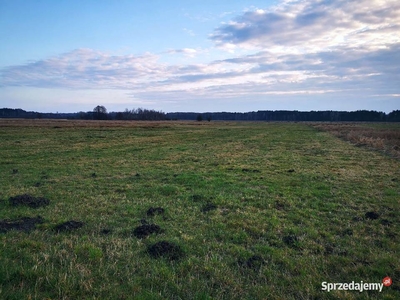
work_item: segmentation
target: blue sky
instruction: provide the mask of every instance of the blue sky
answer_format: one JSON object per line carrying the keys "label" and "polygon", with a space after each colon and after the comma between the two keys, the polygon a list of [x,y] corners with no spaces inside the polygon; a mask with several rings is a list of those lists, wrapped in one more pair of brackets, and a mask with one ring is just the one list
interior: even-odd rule
{"label": "blue sky", "polygon": [[168,112],[179,111],[212,111],[295,110],[349,110],[368,109],[388,112],[400,108],[400,2],[396,0],[323,0],[241,1],[237,0],[165,1],[41,0],[0,0],[0,107],[19,108],[44,112],[72,112],[92,110],[96,105],[104,105],[110,112],[140,107]]}

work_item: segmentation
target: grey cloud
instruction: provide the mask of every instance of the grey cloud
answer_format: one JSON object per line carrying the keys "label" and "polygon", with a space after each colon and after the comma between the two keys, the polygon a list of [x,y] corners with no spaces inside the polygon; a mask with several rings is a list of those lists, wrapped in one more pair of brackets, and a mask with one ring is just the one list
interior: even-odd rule
{"label": "grey cloud", "polygon": [[322,11],[318,11],[320,12],[312,12],[297,16],[295,20],[296,24],[300,26],[306,26],[311,25],[315,23],[325,17],[326,17],[326,12]]}
{"label": "grey cloud", "polygon": [[[280,5],[275,10],[246,12],[229,23],[216,28],[210,38],[218,45],[231,44],[242,46],[250,45],[265,48],[272,46],[296,46],[319,42],[318,46],[322,47],[325,41],[326,47],[343,45],[347,41],[339,41],[335,44],[332,40],[335,36],[342,35],[344,39],[352,32],[363,28],[369,30],[374,29],[378,26],[397,25],[400,21],[400,4],[393,0],[389,0],[384,3],[372,2],[368,0],[352,1],[313,1],[295,1]],[[400,37],[393,27],[391,33]]]}
{"label": "grey cloud", "polygon": [[278,82],[289,75],[278,75],[282,72],[302,72],[306,78],[299,83],[285,83],[286,89],[323,89],[338,90],[342,89],[366,91],[376,90],[389,91],[394,93],[399,91],[398,83],[400,82],[400,47],[400,43],[389,46],[385,49],[377,49],[373,51],[367,47],[352,48],[352,47],[336,49],[333,51],[326,51],[314,53],[294,54],[272,54],[267,51],[263,51],[256,54],[220,61],[217,63],[226,63],[239,65],[245,63],[250,63],[254,65],[247,73],[259,73],[276,79],[276,83],[273,87],[278,88]]}
{"label": "grey cloud", "polygon": [[220,42],[240,43],[251,40],[254,38],[270,34],[277,31],[281,26],[284,27],[285,20],[287,23],[287,17],[276,13],[268,13],[261,15],[256,12],[246,12],[242,17],[238,18],[234,22],[224,25],[217,29],[215,33],[211,36],[213,41]]}

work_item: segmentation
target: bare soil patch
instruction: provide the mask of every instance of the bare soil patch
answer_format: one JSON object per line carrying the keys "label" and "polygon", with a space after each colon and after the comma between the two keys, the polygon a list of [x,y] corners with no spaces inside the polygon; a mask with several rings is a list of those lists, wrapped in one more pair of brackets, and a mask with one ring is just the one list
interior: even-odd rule
{"label": "bare soil patch", "polygon": [[151,216],[150,217],[157,215],[163,215],[165,212],[164,208],[160,207],[150,207],[147,211],[147,216]]}
{"label": "bare soil patch", "polygon": [[54,227],[57,232],[63,232],[75,230],[80,228],[84,226],[84,222],[77,221],[73,220],[71,220],[60,224]]}
{"label": "bare soil patch", "polygon": [[239,266],[250,269],[256,270],[260,269],[261,266],[265,264],[265,262],[263,258],[261,256],[257,255],[254,255],[249,258],[250,259],[244,260],[239,260],[238,262]]}
{"label": "bare soil patch", "polygon": [[184,257],[184,252],[179,245],[177,245],[171,242],[165,241],[161,241],[151,245],[146,249],[148,253],[151,257],[156,258],[163,257],[171,261],[180,259],[180,258]]}
{"label": "bare soil patch", "polygon": [[367,212],[365,215],[366,218],[369,219],[374,220],[379,218],[379,214],[373,211],[369,211],[371,212]]}
{"label": "bare soil patch", "polygon": [[214,204],[212,203],[208,203],[202,207],[201,211],[204,213],[214,210],[218,209],[216,208],[218,207]]}
{"label": "bare soil patch", "polygon": [[352,236],[353,234],[353,230],[349,228],[346,229],[341,232],[341,236]]}
{"label": "bare soil patch", "polygon": [[107,235],[112,233],[112,230],[108,228],[104,228],[99,232],[103,235]]}
{"label": "bare soil patch", "polygon": [[298,248],[298,244],[299,240],[297,236],[292,234],[283,237],[282,240],[286,245],[292,248]]}
{"label": "bare soil patch", "polygon": [[133,232],[133,235],[138,238],[144,238],[154,233],[156,233],[157,234],[162,232],[162,230],[159,225],[153,224],[144,224],[135,228]]}
{"label": "bare soil patch", "polygon": [[249,172],[256,173],[260,173],[261,171],[257,169],[252,169],[244,168],[243,167],[242,172]]}
{"label": "bare soil patch", "polygon": [[382,219],[381,222],[382,225],[387,226],[389,226],[393,223],[389,220],[387,219]]}
{"label": "bare soil patch", "polygon": [[43,218],[39,216],[33,218],[29,217],[25,217],[13,220],[0,220],[0,233],[5,233],[11,230],[18,230],[28,232],[36,228],[36,224],[40,224],[44,222]]}
{"label": "bare soil patch", "polygon": [[40,197],[34,197],[28,194],[22,194],[24,195],[20,195],[13,197],[9,197],[9,202],[11,206],[27,206],[32,208],[36,208],[49,205],[50,204],[50,200]]}

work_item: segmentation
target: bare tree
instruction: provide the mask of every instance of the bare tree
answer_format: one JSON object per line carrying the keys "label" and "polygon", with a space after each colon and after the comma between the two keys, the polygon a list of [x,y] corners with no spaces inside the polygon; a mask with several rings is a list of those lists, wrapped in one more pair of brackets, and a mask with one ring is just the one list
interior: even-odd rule
{"label": "bare tree", "polygon": [[107,119],[107,109],[103,106],[98,105],[93,109],[94,117],[95,119],[99,120],[103,120]]}

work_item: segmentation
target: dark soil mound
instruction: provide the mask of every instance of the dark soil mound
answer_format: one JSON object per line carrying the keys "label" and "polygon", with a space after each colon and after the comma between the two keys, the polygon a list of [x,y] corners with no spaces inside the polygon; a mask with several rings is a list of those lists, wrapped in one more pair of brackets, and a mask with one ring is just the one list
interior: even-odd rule
{"label": "dark soil mound", "polygon": [[392,223],[392,222],[386,219],[382,219],[381,222],[382,225],[386,226],[390,226]]}
{"label": "dark soil mound", "polygon": [[0,220],[0,233],[5,233],[11,230],[19,230],[23,231],[28,232],[34,229],[36,225],[36,224],[40,224],[44,222],[43,218],[39,216],[35,218],[25,217],[19,219],[11,220]]}
{"label": "dark soil mound", "polygon": [[352,236],[353,234],[353,230],[349,228],[344,230],[341,232],[342,237],[343,236],[347,236],[345,235],[349,236]]}
{"label": "dark soil mound", "polygon": [[28,206],[32,208],[36,208],[49,205],[50,201],[47,199],[39,197],[34,197],[30,195],[26,194],[22,194],[24,195],[20,195],[13,197],[9,197],[9,202],[11,206],[20,206],[18,205]]}
{"label": "dark soil mound", "polygon": [[252,169],[244,168],[243,167],[242,172],[247,172],[260,173],[261,171],[257,169]]}
{"label": "dark soil mound", "polygon": [[371,212],[367,212],[365,215],[366,218],[369,219],[374,220],[379,218],[379,214],[373,211],[369,211]]}
{"label": "dark soil mound", "polygon": [[164,214],[165,210],[161,207],[150,207],[147,211],[147,216],[151,216],[160,215]]}
{"label": "dark soil mound", "polygon": [[143,225],[136,227],[133,232],[133,235],[138,238],[142,238],[146,237],[151,234],[156,233],[160,233],[162,232],[161,228],[157,225],[153,224],[143,224]]}
{"label": "dark soil mound", "polygon": [[206,203],[208,204],[204,205],[201,211],[204,213],[208,212],[209,211],[217,209],[217,206],[215,204],[211,203]]}
{"label": "dark soil mound", "polygon": [[65,222],[58,225],[55,228],[56,231],[59,232],[71,231],[82,227],[84,226],[84,223],[79,221],[70,220],[70,221]]}
{"label": "dark soil mound", "polygon": [[283,242],[290,247],[295,248],[299,247],[298,246],[298,237],[295,235],[287,235],[282,238]]}
{"label": "dark soil mound", "polygon": [[265,263],[262,257],[257,255],[254,255],[249,258],[250,259],[244,260],[239,260],[238,262],[240,266],[251,269],[256,270],[258,269]]}
{"label": "dark soil mound", "polygon": [[104,228],[99,232],[104,235],[108,235],[108,234],[112,233],[112,230],[108,228]]}
{"label": "dark soil mound", "polygon": [[332,245],[326,245],[325,248],[324,254],[329,255],[333,254],[335,249]]}
{"label": "dark soil mound", "polygon": [[284,210],[286,207],[287,206],[286,203],[285,203],[281,201],[276,201],[275,204],[275,208],[278,210]]}
{"label": "dark soil mound", "polygon": [[177,260],[183,257],[184,256],[184,252],[181,248],[181,247],[173,243],[166,241],[160,241],[155,244],[148,246],[147,251],[151,257],[155,258],[162,257],[166,258],[169,260]]}

